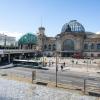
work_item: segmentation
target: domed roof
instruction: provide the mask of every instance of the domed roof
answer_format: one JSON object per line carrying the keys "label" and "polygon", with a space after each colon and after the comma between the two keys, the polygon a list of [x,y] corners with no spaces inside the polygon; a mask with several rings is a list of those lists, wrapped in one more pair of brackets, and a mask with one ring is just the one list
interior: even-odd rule
{"label": "domed roof", "polygon": [[18,44],[31,44],[35,45],[37,43],[37,39],[36,35],[35,35],[32,33],[27,33],[21,37],[18,42]]}
{"label": "domed roof", "polygon": [[72,20],[68,23],[64,24],[62,28],[61,33],[68,32],[85,32],[85,30],[83,26],[83,25],[78,22],[76,21],[78,20]]}

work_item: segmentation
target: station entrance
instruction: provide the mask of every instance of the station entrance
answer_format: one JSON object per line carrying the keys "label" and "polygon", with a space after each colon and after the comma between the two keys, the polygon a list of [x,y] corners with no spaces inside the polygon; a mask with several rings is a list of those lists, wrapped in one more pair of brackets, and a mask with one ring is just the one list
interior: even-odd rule
{"label": "station entrance", "polygon": [[74,49],[75,49],[74,45],[74,41],[71,39],[68,39],[64,40],[62,49],[61,54],[62,57],[72,57],[74,54]]}

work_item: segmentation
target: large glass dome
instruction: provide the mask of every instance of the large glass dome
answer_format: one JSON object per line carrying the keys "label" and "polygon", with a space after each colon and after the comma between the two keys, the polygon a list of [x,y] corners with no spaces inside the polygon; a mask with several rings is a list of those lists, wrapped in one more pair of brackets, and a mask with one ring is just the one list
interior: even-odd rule
{"label": "large glass dome", "polygon": [[35,45],[37,43],[37,39],[36,35],[35,35],[32,33],[27,33],[21,37],[18,42],[18,44],[22,44],[20,45],[27,44],[31,44]]}
{"label": "large glass dome", "polygon": [[84,29],[83,25],[78,22],[76,21],[78,20],[72,20],[68,23],[64,24],[62,28],[61,33],[68,32],[85,32],[85,27]]}

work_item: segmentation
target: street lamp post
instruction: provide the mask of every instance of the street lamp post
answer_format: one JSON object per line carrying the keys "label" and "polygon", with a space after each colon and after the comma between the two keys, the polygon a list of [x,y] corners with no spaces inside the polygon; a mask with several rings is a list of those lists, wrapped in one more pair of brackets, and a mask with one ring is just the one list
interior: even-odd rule
{"label": "street lamp post", "polygon": [[92,56],[92,44],[90,44],[90,65],[92,62],[91,60]]}
{"label": "street lamp post", "polygon": [[44,50],[43,52],[43,68],[44,66]]}
{"label": "street lamp post", "polygon": [[[87,58],[87,73],[89,70],[88,71],[89,67],[88,69],[89,66],[89,62],[91,65],[91,44],[88,43],[88,48],[90,49],[88,49],[90,53],[89,58]],[[90,59],[90,60],[89,61],[89,59]]]}
{"label": "street lamp post", "polygon": [[57,74],[58,70],[58,65],[57,52],[57,40],[59,37],[58,35],[56,38],[56,88],[57,86],[57,80],[58,72]]}
{"label": "street lamp post", "polygon": [[6,49],[6,36],[5,34],[4,41],[4,49]]}
{"label": "street lamp post", "polygon": [[44,66],[44,36],[42,40],[43,45],[42,46],[43,58],[43,68]]}
{"label": "street lamp post", "polygon": [[88,57],[87,59],[87,73],[88,71]]}
{"label": "street lamp post", "polygon": [[[88,59],[87,60],[87,72],[89,72],[89,67],[88,69],[89,65],[90,61],[91,63],[91,44],[89,44],[89,50],[90,54]],[[90,60],[89,61],[89,59],[90,59]]]}
{"label": "street lamp post", "polygon": [[57,60],[57,49],[56,52],[56,88],[57,86],[57,73],[58,69]]}

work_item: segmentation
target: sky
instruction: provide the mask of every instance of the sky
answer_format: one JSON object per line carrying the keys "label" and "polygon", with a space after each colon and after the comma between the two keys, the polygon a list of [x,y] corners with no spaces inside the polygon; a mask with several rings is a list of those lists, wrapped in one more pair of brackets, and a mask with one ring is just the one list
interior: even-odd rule
{"label": "sky", "polygon": [[61,29],[63,25],[71,20],[76,20],[81,23],[84,27],[86,31],[95,32],[99,32],[100,30],[100,0],[0,0],[0,32],[6,32],[5,34],[7,35],[14,36],[18,39],[23,35],[28,32],[33,32],[35,35],[38,31],[38,29],[41,25],[42,22],[42,26],[44,26],[46,30],[45,33],[48,36],[55,36],[61,32]]}

